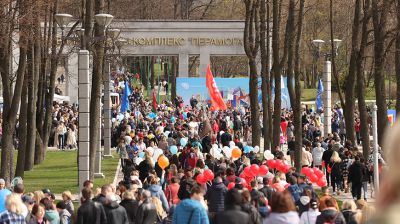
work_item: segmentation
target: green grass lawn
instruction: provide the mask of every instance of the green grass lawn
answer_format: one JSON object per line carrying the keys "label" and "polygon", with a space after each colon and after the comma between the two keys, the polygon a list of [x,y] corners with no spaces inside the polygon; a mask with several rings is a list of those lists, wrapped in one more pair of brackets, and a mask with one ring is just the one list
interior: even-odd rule
{"label": "green grass lawn", "polygon": [[[69,190],[73,193],[78,193],[77,157],[77,151],[48,151],[45,160],[42,164],[35,166],[33,170],[25,172],[24,183],[27,192],[31,192],[45,188],[49,188],[53,193],[61,193],[66,190]],[[95,179],[95,187],[103,185],[107,183],[112,183],[114,179],[115,174],[118,163],[118,157],[115,153],[113,158],[102,160],[102,171],[105,176],[103,179]]]}

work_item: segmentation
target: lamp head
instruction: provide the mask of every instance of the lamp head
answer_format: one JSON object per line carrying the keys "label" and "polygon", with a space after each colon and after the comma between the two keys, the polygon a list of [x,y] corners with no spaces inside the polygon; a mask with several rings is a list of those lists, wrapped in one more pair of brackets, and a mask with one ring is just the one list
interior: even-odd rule
{"label": "lamp head", "polygon": [[73,16],[69,14],[56,14],[55,17],[56,22],[59,27],[63,30],[71,21],[73,18]]}
{"label": "lamp head", "polygon": [[324,40],[318,39],[316,40],[312,40],[312,44],[317,48],[320,49],[325,42]]}
{"label": "lamp head", "polygon": [[109,37],[113,40],[117,39],[118,38],[120,34],[120,30],[118,29],[107,29],[107,33],[108,37]]}
{"label": "lamp head", "polygon": [[108,27],[113,19],[115,17],[109,14],[97,14],[93,17],[95,17],[95,21],[101,26],[104,27]]}

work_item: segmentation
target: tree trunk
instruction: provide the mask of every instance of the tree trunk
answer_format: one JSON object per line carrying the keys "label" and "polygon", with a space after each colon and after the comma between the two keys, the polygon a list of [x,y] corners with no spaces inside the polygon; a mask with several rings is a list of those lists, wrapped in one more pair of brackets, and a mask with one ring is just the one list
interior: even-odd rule
{"label": "tree trunk", "polygon": [[[9,185],[14,173],[13,159],[14,147],[13,136],[17,120],[17,113],[21,98],[25,73],[27,48],[28,44],[27,38],[30,25],[25,11],[28,7],[27,2],[22,0],[21,5],[21,9],[19,13],[19,22],[20,40],[19,38],[20,55],[16,77],[14,91],[9,79],[11,75],[10,66],[10,60],[12,56],[11,42],[10,38],[15,26],[8,24],[1,28],[3,32],[0,32],[0,39],[2,39],[2,43],[0,46],[0,70],[2,79],[4,104],[3,111],[3,133],[2,140],[1,163],[1,177],[5,180],[7,187]],[[0,12],[0,13],[0,18],[4,12]]]}
{"label": "tree trunk", "polygon": [[356,81],[356,69],[357,57],[359,45],[360,19],[360,14],[361,0],[356,0],[355,5],[354,17],[352,31],[352,47],[349,66],[348,73],[346,80],[346,84],[345,95],[346,101],[344,107],[344,113],[346,129],[346,138],[350,141],[355,145],[355,140],[354,117],[354,92]]}
{"label": "tree trunk", "polygon": [[177,65],[177,61],[176,57],[173,57],[172,64],[172,76],[170,80],[171,85],[170,89],[171,87],[171,100],[174,100],[176,97],[176,85],[177,71],[178,67]]}
{"label": "tree trunk", "polygon": [[282,67],[280,61],[279,48],[280,50],[280,39],[279,35],[280,29],[280,7],[279,0],[273,0],[273,19],[272,38],[272,42],[273,66],[272,70],[274,78],[275,88],[274,87],[275,97],[274,102],[273,125],[273,132],[272,147],[274,148],[280,145],[280,136],[281,130],[280,126],[281,116],[281,73]]}
{"label": "tree trunk", "polygon": [[[27,96],[28,92],[27,83],[27,79],[25,79],[23,89],[21,95],[20,115],[19,117],[18,138],[19,140],[18,149],[17,164],[15,174],[20,177],[22,178],[24,177],[25,165],[26,156],[27,134]],[[30,55],[28,58],[28,74],[32,72],[32,60],[31,62],[32,57]],[[32,52],[30,50],[28,54],[29,56]]]}
{"label": "tree trunk", "polygon": [[387,116],[386,91],[385,88],[385,77],[383,72],[385,61],[385,41],[387,30],[386,31],[387,22],[387,18],[389,10],[390,2],[385,0],[381,3],[382,5],[378,7],[378,0],[372,0],[372,13],[374,40],[374,79],[375,85],[376,103],[378,108],[377,115],[378,137],[378,144],[382,146],[384,133],[388,121]]}
{"label": "tree trunk", "polygon": [[331,47],[331,54],[332,68],[332,72],[337,88],[340,101],[342,105],[344,104],[344,100],[342,94],[340,86],[339,76],[337,72],[336,63],[336,50],[334,44],[334,32],[333,13],[333,0],[330,0],[330,37],[331,43],[330,41]]}
{"label": "tree trunk", "polygon": [[[103,28],[96,23],[94,27],[95,32],[94,35],[101,41],[97,41],[94,46],[93,61],[92,85],[91,88],[90,111],[90,154],[89,158],[90,168],[90,179],[93,180],[94,178],[96,152],[100,146],[99,143],[99,130],[101,126],[99,117],[101,112],[100,110],[101,94],[101,89],[103,74],[104,42],[104,35]],[[102,13],[104,6],[104,0],[95,0],[95,14]]]}
{"label": "tree trunk", "polygon": [[251,120],[252,142],[252,146],[259,146],[260,142],[261,132],[259,116],[258,91],[258,74],[256,58],[258,51],[260,43],[260,4],[259,0],[245,0],[246,12],[246,17],[244,33],[244,48],[248,59],[250,70],[249,89],[250,87],[250,100]]}
{"label": "tree trunk", "polygon": [[152,90],[154,90],[155,78],[155,67],[154,69],[155,62],[155,58],[156,57],[152,56],[150,58],[150,85]]}
{"label": "tree trunk", "polygon": [[395,48],[396,46],[395,57],[395,61],[396,79],[396,85],[397,83],[396,90],[396,113],[399,114],[400,112],[400,0],[397,0],[396,3],[396,17],[397,21],[396,34],[396,41]]}
{"label": "tree trunk", "polygon": [[261,0],[260,15],[261,25],[260,32],[260,39],[261,61],[261,73],[262,83],[261,88],[262,92],[263,124],[264,148],[264,150],[270,149],[271,135],[269,127],[271,122],[271,115],[270,110],[271,104],[270,97],[270,73],[269,68],[270,54],[269,29],[269,3],[266,2],[266,0]]}
{"label": "tree trunk", "polygon": [[29,128],[27,131],[26,149],[25,164],[25,170],[29,171],[33,169],[34,161],[35,148],[36,136],[36,128],[37,124],[36,123],[37,93],[39,74],[40,62],[41,58],[40,49],[40,24],[38,18],[36,18],[34,26],[34,37],[33,50],[32,70],[29,74],[28,85],[28,95],[27,118],[27,125]]}
{"label": "tree trunk", "polygon": [[369,138],[368,115],[366,107],[365,98],[365,87],[364,82],[365,78],[364,75],[363,60],[368,41],[368,27],[370,16],[369,17],[370,0],[366,0],[364,4],[364,16],[361,34],[362,34],[360,47],[357,59],[357,89],[358,105],[360,116],[361,130],[361,134],[363,150],[363,155],[367,162],[370,151],[369,142],[370,144]]}
{"label": "tree trunk", "polygon": [[295,95],[296,97],[294,103],[292,106],[294,118],[293,120],[295,129],[294,131],[295,137],[295,144],[296,152],[295,165],[297,171],[301,170],[302,145],[303,136],[302,133],[301,106],[301,85],[300,80],[301,74],[300,61],[301,63],[300,52],[300,46],[302,38],[303,26],[304,14],[304,10],[305,0],[300,0],[298,20],[297,23],[297,33],[295,43],[295,65],[294,69],[295,77]]}

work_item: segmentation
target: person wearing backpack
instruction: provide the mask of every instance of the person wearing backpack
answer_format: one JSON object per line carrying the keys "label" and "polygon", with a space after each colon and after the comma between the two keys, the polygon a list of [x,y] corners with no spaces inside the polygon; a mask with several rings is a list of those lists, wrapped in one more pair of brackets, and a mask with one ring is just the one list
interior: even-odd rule
{"label": "person wearing backpack", "polygon": [[334,201],[334,199],[330,198],[325,201],[325,205],[327,206],[322,212],[321,210],[321,214],[317,217],[316,224],[346,224],[345,218],[344,217],[342,213],[336,209]]}

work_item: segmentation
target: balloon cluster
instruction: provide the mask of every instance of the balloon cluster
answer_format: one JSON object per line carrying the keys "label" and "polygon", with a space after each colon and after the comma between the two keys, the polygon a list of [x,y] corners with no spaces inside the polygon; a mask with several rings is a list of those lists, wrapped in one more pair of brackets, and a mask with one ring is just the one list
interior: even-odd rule
{"label": "balloon cluster", "polygon": [[311,182],[316,183],[319,187],[323,187],[327,185],[327,183],[324,177],[324,173],[318,168],[317,167],[311,168],[307,167],[303,167],[301,171],[301,173],[302,173],[308,177]]}
{"label": "balloon cluster", "polygon": [[196,178],[197,183],[202,184],[204,184],[208,182],[208,181],[212,181],[214,178],[214,173],[210,170],[206,170],[201,174],[199,174]]}
{"label": "balloon cluster", "polygon": [[270,169],[275,169],[281,172],[286,174],[287,173],[290,171],[291,167],[290,165],[283,163],[283,161],[278,159],[275,160],[273,159],[267,161],[267,164]]}

